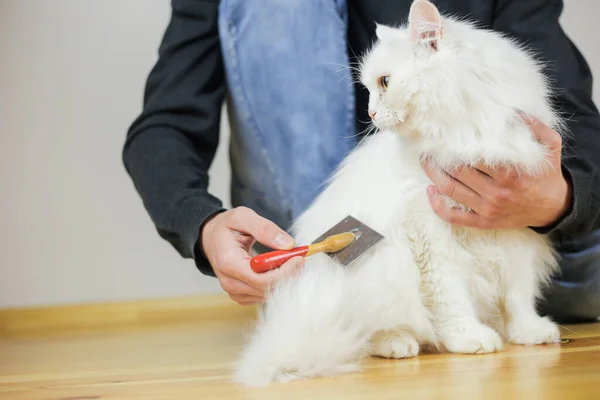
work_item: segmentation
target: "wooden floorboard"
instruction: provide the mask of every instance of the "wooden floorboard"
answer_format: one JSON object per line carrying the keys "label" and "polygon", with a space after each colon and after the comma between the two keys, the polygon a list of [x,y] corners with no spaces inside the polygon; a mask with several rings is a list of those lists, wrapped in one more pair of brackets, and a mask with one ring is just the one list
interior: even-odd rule
{"label": "wooden floorboard", "polygon": [[600,399],[600,323],[566,326],[563,330],[564,344],[530,347],[510,346],[496,354],[472,356],[448,355],[424,355],[413,359],[396,361],[375,359],[367,361],[362,372],[335,377],[273,385],[266,388],[243,388],[230,383],[231,369],[253,320],[249,314],[233,310],[227,317],[214,320],[208,313],[187,321],[147,323],[136,326],[131,324],[75,330],[37,329],[30,333],[0,335],[0,400],[42,400],[135,399],[153,400],[172,399],[402,399]]}

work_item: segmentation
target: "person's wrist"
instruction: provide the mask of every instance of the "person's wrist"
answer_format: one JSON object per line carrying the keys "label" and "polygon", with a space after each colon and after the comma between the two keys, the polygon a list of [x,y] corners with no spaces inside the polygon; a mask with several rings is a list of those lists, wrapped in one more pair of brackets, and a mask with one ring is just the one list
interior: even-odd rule
{"label": "person's wrist", "polygon": [[573,200],[573,192],[572,185],[565,176],[558,185],[557,195],[555,197],[555,202],[549,209],[550,211],[546,217],[537,224],[538,228],[546,227],[555,225],[559,221],[568,213],[572,206]]}
{"label": "person's wrist", "polygon": [[200,227],[199,232],[198,248],[204,258],[209,259],[206,250],[208,246],[208,241],[210,238],[214,229],[223,213],[224,210],[221,210],[207,217]]}

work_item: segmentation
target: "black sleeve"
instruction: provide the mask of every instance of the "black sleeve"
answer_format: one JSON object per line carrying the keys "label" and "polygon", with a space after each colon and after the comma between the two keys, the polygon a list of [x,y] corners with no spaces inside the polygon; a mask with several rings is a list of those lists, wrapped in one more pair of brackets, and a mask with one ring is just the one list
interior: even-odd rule
{"label": "black sleeve", "polygon": [[225,90],[225,81],[217,25],[219,0],[172,0],[172,16],[159,48],[158,60],[151,71],[147,80],[142,111],[128,131],[123,151],[123,162],[160,236],[172,244],[182,257],[194,258],[197,266],[204,274],[215,275],[198,245],[199,231],[202,223],[211,215],[222,210],[222,202],[207,192],[209,179],[208,170],[213,160],[219,140],[220,116]]}
{"label": "black sleeve", "polygon": [[563,0],[496,0],[493,29],[506,33],[524,43],[532,50],[547,64],[545,71],[551,80],[555,91],[555,106],[568,120],[567,124],[570,134],[564,139],[565,144],[563,152],[563,171],[572,184],[573,190],[573,203],[571,209],[555,225],[535,230],[545,234],[554,233],[560,236],[574,236],[592,231],[600,228],[600,181],[598,171],[600,163],[600,117],[592,98],[592,74],[586,61],[561,28],[559,21],[563,8]]}

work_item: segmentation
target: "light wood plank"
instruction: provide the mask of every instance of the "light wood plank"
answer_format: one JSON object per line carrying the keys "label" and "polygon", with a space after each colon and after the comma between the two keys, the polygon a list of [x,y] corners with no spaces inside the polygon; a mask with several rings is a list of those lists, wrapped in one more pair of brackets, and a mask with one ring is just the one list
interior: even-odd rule
{"label": "light wood plank", "polygon": [[118,328],[147,325],[185,323],[191,320],[214,320],[236,318],[253,318],[256,314],[256,307],[239,307],[225,295],[205,296],[144,300],[136,301],[93,304],[72,305],[52,307],[13,309],[0,309],[0,336],[29,334],[39,332],[74,330]]}
{"label": "light wood plank", "polygon": [[37,400],[130,399],[134,400],[195,399],[418,399],[422,398],[443,399],[600,399],[600,324],[573,325],[563,328],[563,337],[570,339],[561,344],[529,347],[511,346],[496,354],[473,356],[449,355],[423,355],[413,359],[396,361],[376,359],[368,360],[362,372],[327,378],[273,385],[266,388],[243,388],[230,383],[231,372],[253,318],[253,312],[234,305],[218,308],[219,319],[209,312],[188,318],[186,323],[151,323],[146,320],[138,326],[130,323],[125,327],[79,329],[72,331],[59,330],[21,334],[12,333],[0,338],[0,400]]}

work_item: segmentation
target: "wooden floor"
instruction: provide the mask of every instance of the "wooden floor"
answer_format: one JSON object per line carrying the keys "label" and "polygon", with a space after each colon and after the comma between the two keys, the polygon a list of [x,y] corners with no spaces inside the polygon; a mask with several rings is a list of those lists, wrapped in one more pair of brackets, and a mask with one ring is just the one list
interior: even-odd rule
{"label": "wooden floor", "polygon": [[509,347],[498,354],[471,356],[443,355],[425,355],[414,359],[395,361],[375,359],[367,361],[364,371],[333,378],[278,384],[265,388],[243,388],[230,383],[231,369],[253,316],[232,308],[231,313],[223,312],[218,319],[205,317],[186,322],[166,322],[105,328],[97,327],[70,331],[60,330],[0,333],[0,400],[42,400],[141,399],[147,400],[170,399],[184,400],[233,399],[412,399],[430,398],[451,399],[600,399],[600,323],[568,326],[563,329],[564,343],[537,347]]}

